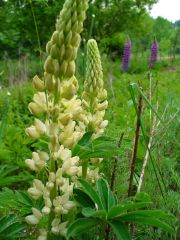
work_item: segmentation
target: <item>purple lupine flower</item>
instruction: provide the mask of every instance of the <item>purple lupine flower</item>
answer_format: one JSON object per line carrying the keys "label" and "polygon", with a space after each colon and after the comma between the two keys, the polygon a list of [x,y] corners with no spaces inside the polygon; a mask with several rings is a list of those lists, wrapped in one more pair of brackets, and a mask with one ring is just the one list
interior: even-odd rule
{"label": "purple lupine flower", "polygon": [[158,56],[158,44],[155,38],[154,39],[152,43],[151,48],[150,62],[149,67],[152,68],[153,67],[156,62],[157,64]]}
{"label": "purple lupine flower", "polygon": [[129,37],[125,43],[123,51],[122,67],[122,71],[127,71],[129,66],[131,54],[131,39],[130,41]]}

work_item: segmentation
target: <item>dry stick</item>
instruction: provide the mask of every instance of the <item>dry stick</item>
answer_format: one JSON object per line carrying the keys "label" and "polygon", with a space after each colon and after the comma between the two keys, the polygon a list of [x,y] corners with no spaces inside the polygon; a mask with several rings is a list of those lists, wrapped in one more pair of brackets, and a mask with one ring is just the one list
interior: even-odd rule
{"label": "dry stick", "polygon": [[[139,192],[137,193],[141,192],[143,181],[144,177],[145,169],[147,165],[149,157],[149,150],[151,150],[151,148],[152,144],[156,129],[157,123],[157,117],[155,114],[153,121],[153,125],[152,123],[151,129],[149,141],[147,150],[146,151],[146,155],[145,155],[143,164],[140,176],[137,192]],[[156,113],[158,109],[158,101],[156,107]]]}
{"label": "dry stick", "polygon": [[[110,186],[112,191],[114,191],[114,188],[116,176],[117,168],[118,158],[119,157],[115,156],[113,158],[114,162],[113,160],[113,168],[111,177],[111,181]],[[123,132],[120,137],[119,142],[118,140],[118,145],[116,145],[120,148],[123,138],[124,134],[124,132]]]}
{"label": "dry stick", "polygon": [[132,195],[133,179],[135,168],[137,154],[139,138],[140,124],[140,120],[142,113],[142,96],[139,96],[138,101],[138,115],[136,125],[134,141],[134,145],[133,150],[131,164],[131,170],[129,184],[128,197]]}

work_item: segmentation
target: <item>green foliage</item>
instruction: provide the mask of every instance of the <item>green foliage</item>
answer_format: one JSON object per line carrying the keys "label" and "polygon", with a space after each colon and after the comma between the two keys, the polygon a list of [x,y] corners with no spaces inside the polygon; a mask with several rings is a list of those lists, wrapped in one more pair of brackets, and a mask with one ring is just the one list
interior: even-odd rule
{"label": "green foliage", "polygon": [[24,182],[29,180],[30,178],[26,174],[22,173],[18,174],[20,175],[15,175],[15,172],[17,172],[18,168],[17,166],[3,165],[1,165],[0,174],[0,187],[11,185],[15,183],[21,182],[24,181]]}
{"label": "green foliage", "polygon": [[[90,1],[88,16],[85,25],[86,30],[84,33],[84,38],[87,39],[92,36],[101,42],[101,47],[104,51],[116,56],[121,54],[123,45],[124,38],[128,35],[132,38],[134,52],[138,51],[143,52],[149,49],[151,40],[154,34],[157,35],[157,39],[160,44],[160,49],[167,54],[168,52],[167,45],[172,47],[175,30],[173,24],[167,20],[160,17],[155,20],[149,16],[147,10],[151,8],[158,0],[140,0],[136,1],[128,0],[123,1],[109,0],[97,0],[95,1]],[[36,55],[45,51],[45,45],[50,36],[50,32],[54,30],[53,26],[60,9],[63,7],[64,0],[59,1],[45,0],[32,0],[22,1],[2,0],[0,4],[0,24],[1,28],[0,35],[0,58],[7,55],[15,57],[30,53]],[[178,20],[174,25],[178,28]]]}
{"label": "green foliage", "polygon": [[120,150],[115,143],[115,139],[114,141],[109,137],[103,136],[93,140],[90,139],[93,133],[92,132],[89,132],[85,133],[81,140],[76,144],[72,150],[73,157],[74,156],[79,156],[83,161],[83,159],[96,158],[100,157],[101,158],[105,158],[110,157],[120,152]]}
{"label": "green foliage", "polygon": [[25,229],[26,225],[25,223],[21,223],[22,219],[13,214],[11,214],[6,216],[1,216],[0,219],[0,240],[5,240],[3,239],[9,240],[13,240],[18,239],[24,237],[23,230]]}
{"label": "green foliage", "polygon": [[[136,210],[147,207],[150,203],[148,196],[141,193],[133,198],[135,199],[127,199],[123,201],[118,203],[117,198],[110,189],[108,184],[106,180],[102,179],[97,180],[96,185],[96,191],[89,183],[79,178],[79,183],[81,187],[78,191],[78,195],[74,199],[82,206],[82,214],[85,218],[79,218],[72,223],[69,227],[67,233],[67,237],[69,238],[72,236],[80,234],[82,232],[87,231],[94,227],[98,225],[110,224],[118,240],[131,239],[127,227],[124,223],[132,223],[145,224],[156,227],[161,228],[165,231],[172,233],[174,231],[171,226],[164,222],[164,220],[170,218],[174,218],[174,216],[165,213],[160,210]],[[80,196],[81,200],[79,203],[78,196]],[[92,202],[94,203],[94,207],[92,209]],[[91,202],[88,200],[91,199]]]}
{"label": "green foliage", "polygon": [[12,210],[17,212],[22,216],[30,214],[31,212],[32,207],[34,207],[41,210],[43,206],[43,202],[42,198],[41,198],[36,201],[33,200],[26,192],[22,191],[15,191],[11,190],[8,188],[3,188],[1,192],[0,193],[0,198],[1,204],[0,208],[2,211],[6,211],[10,208]]}
{"label": "green foliage", "polygon": [[[10,54],[16,56],[23,52],[23,53],[27,51],[26,49],[28,45],[28,50],[35,53],[39,51],[38,44],[38,40],[35,24],[42,30],[38,32],[39,38],[41,43],[45,46],[45,44],[49,38],[49,34],[53,31],[52,26],[54,26],[55,19],[63,5],[64,1],[60,1],[42,0],[15,1],[9,0],[8,1],[2,0],[0,4],[0,21],[1,25],[0,44],[0,49],[1,55],[4,51],[5,48]],[[33,17],[33,12],[35,16],[35,20]],[[38,10],[41,9],[41,11]],[[3,20],[6,19],[6,21]]]}

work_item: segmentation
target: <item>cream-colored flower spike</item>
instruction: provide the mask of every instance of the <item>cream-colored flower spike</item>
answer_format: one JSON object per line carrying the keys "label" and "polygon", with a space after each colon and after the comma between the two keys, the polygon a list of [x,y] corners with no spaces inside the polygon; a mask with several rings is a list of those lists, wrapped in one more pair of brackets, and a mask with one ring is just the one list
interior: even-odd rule
{"label": "cream-colored flower spike", "polygon": [[93,39],[92,39],[88,41],[87,48],[87,68],[86,79],[84,85],[84,91],[82,96],[84,109],[85,109],[89,122],[88,126],[88,130],[94,132],[93,137],[94,138],[96,138],[103,134],[104,130],[108,123],[108,121],[104,119],[105,111],[108,105],[108,103],[106,99],[107,97],[107,93],[105,89],[104,90],[103,74],[100,56],[97,44],[95,40]]}
{"label": "cream-colored flower spike", "polygon": [[[26,217],[26,221],[30,224],[34,225],[41,224],[41,218],[47,220],[48,224],[47,229],[43,229],[40,233],[38,240],[42,240],[49,239],[52,234],[59,235],[65,235],[67,226],[66,215],[76,206],[72,199],[74,180],[79,176],[80,170],[80,160],[78,156],[72,156],[71,148],[79,141],[84,134],[86,129],[87,118],[84,114],[81,101],[76,94],[78,87],[78,82],[75,76],[75,61],[80,41],[80,34],[82,30],[85,15],[88,5],[88,0],[66,0],[56,24],[56,29],[46,47],[47,57],[44,66],[44,82],[36,75],[33,80],[33,86],[37,91],[34,95],[33,100],[28,107],[31,113],[36,117],[33,125],[26,129],[26,134],[35,141],[42,138],[48,138],[47,152],[37,149],[32,155],[32,159],[26,159],[26,164],[32,171],[39,172],[39,176],[44,176],[42,181],[36,178],[33,182],[33,186],[28,191],[29,195],[35,200],[43,197],[44,205],[41,211],[32,208],[32,215]],[[65,222],[58,222],[61,218]]]}

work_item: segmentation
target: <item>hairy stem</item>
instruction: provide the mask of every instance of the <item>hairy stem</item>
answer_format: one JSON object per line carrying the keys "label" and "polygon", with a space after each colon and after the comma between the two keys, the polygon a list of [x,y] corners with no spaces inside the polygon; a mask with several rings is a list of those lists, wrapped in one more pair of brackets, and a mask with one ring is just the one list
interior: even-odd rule
{"label": "hairy stem", "polygon": [[[54,218],[55,214],[54,215],[53,207],[51,207],[51,211],[49,215],[48,222],[48,233],[47,240],[49,240],[51,236],[51,232],[52,222]],[[53,200],[53,198],[54,200],[57,194],[56,187],[56,183],[54,183],[54,186],[52,190],[51,189],[50,198],[52,202]],[[50,172],[56,172],[56,168],[55,161],[52,159],[51,158]]]}

